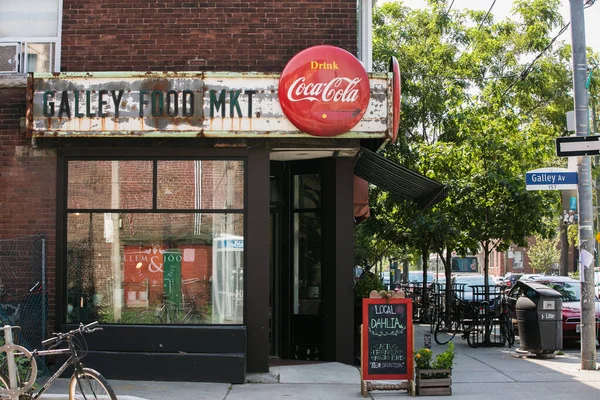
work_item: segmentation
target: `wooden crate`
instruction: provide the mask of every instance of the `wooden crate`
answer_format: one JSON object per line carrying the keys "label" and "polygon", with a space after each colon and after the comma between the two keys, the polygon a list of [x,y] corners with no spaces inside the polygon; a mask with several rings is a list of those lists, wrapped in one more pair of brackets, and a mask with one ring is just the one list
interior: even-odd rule
{"label": "wooden crate", "polygon": [[425,396],[446,395],[452,395],[452,390],[451,386],[452,382],[452,369],[426,369],[424,370],[416,369],[416,377],[415,386],[417,395]]}

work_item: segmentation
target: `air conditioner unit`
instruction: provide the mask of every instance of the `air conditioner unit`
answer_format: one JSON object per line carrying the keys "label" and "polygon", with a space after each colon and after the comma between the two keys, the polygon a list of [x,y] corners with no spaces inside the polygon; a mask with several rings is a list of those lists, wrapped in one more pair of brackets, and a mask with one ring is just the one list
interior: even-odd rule
{"label": "air conditioner unit", "polygon": [[19,72],[19,59],[20,47],[19,43],[0,43],[0,73],[6,73]]}

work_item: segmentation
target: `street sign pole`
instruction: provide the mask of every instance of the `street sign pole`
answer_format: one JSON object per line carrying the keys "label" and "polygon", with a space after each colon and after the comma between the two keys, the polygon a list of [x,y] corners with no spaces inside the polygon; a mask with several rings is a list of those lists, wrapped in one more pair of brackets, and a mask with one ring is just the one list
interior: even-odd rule
{"label": "street sign pole", "polygon": [[[581,285],[581,370],[596,370],[596,356],[594,280],[594,244],[591,183],[591,162],[590,155],[582,156],[578,171],[579,227],[579,242],[580,258],[579,269]],[[588,136],[588,95],[586,87],[587,74],[585,28],[583,0],[570,0],[574,94],[576,136]]]}

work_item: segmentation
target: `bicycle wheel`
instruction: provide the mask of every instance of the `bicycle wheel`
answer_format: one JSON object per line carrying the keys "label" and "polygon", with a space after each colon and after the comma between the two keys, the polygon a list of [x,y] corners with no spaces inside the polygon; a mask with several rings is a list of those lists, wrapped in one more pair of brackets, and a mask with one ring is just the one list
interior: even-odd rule
{"label": "bicycle wheel", "polygon": [[[16,391],[20,394],[24,394],[34,386],[38,370],[36,361],[29,350],[19,345],[13,345],[12,347],[16,368]],[[6,344],[0,347],[0,358],[5,359],[0,368],[0,374],[3,378],[5,387],[9,389],[9,374],[8,365],[6,361],[8,348]]]}
{"label": "bicycle wheel", "polygon": [[438,316],[437,309],[434,305],[434,307],[430,308],[430,319],[429,323],[430,327],[430,333],[434,333],[435,329],[436,324],[437,326],[437,322]]}
{"label": "bicycle wheel", "polygon": [[84,368],[75,372],[71,378],[69,384],[69,400],[76,400],[103,399],[117,400],[117,397],[106,379],[98,372],[89,368]]}
{"label": "bicycle wheel", "polygon": [[158,324],[162,322],[154,309],[149,309],[151,310],[145,310],[139,313],[138,316],[136,323],[139,324]]}
{"label": "bicycle wheel", "polygon": [[470,347],[475,348],[479,347],[483,344],[485,337],[485,329],[478,316],[475,316],[469,325],[465,332],[465,337],[466,335],[467,342]]}
{"label": "bicycle wheel", "polygon": [[441,315],[435,329],[434,334],[434,338],[437,344],[443,345],[447,343],[454,338],[457,332],[458,328],[458,323],[454,317],[454,316]]}
{"label": "bicycle wheel", "polygon": [[8,377],[3,376],[5,375],[0,374],[0,390],[7,389],[9,389],[9,382]]}
{"label": "bicycle wheel", "polygon": [[507,315],[503,315],[501,326],[501,333],[503,337],[506,341],[508,345],[509,349],[510,348],[514,345],[515,339],[515,334],[513,325],[511,319]]}

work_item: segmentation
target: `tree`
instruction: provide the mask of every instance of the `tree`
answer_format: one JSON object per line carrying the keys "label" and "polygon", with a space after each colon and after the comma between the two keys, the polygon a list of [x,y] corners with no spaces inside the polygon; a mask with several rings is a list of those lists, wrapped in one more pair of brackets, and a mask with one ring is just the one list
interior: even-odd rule
{"label": "tree", "polygon": [[569,47],[559,42],[555,31],[565,26],[558,9],[560,0],[519,0],[514,3],[514,20],[494,22],[492,15],[481,11],[461,11],[452,9],[446,0],[429,0],[427,9],[411,10],[398,3],[385,3],[374,10],[374,66],[384,71],[392,54],[399,60],[403,76],[401,121],[397,144],[386,146],[385,155],[449,186],[448,198],[425,212],[415,212],[414,207],[380,192],[370,199],[375,210],[372,225],[386,228],[377,235],[389,242],[423,249],[428,242],[431,250],[443,255],[448,281],[450,273],[450,252],[484,251],[484,270],[487,279],[490,253],[495,249],[503,251],[512,243],[525,245],[527,237],[537,234],[547,238],[552,232],[552,221],[558,209],[558,194],[553,192],[529,192],[525,190],[524,177],[526,171],[540,167],[563,166],[564,161],[555,157],[554,139],[565,133],[564,113],[572,107]]}
{"label": "tree", "polygon": [[554,266],[560,262],[560,252],[557,247],[558,243],[558,239],[551,239],[547,238],[535,237],[535,244],[529,248],[528,253],[531,268],[536,272],[545,274],[551,272]]}

